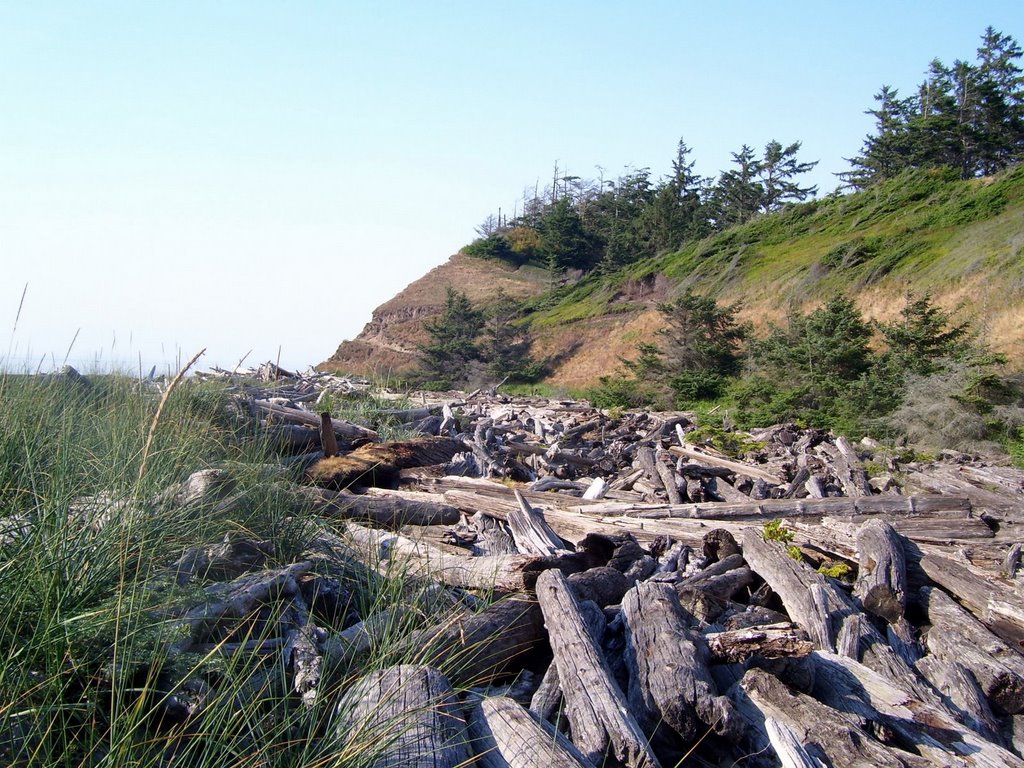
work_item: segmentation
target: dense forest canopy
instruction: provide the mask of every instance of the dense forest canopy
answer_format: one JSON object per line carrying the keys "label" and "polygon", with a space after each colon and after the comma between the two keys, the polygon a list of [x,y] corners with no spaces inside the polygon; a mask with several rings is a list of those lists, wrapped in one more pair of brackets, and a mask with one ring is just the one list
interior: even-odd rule
{"label": "dense forest canopy", "polygon": [[[555,168],[550,183],[542,190],[538,184],[526,191],[512,218],[490,215],[477,230],[481,237],[464,250],[472,255],[495,258],[517,265],[530,263],[548,268],[553,277],[567,270],[610,272],[665,251],[677,250],[688,242],[814,196],[818,188],[801,185],[801,177],[817,164],[800,157],[801,141],[771,141],[760,151],[746,144],[733,154],[730,166],[713,178],[695,174],[691,147],[681,138],[667,174],[657,179],[649,168],[629,169],[615,178],[584,179]],[[989,27],[983,32],[975,63],[957,60],[949,67],[936,58],[928,65],[926,78],[911,97],[901,97],[896,89],[885,84],[875,97],[876,107],[866,111],[877,119],[874,133],[866,137],[860,154],[849,160],[852,169],[839,175],[846,189],[863,189],[914,168],[953,167],[964,178],[994,173],[1024,159],[1024,79],[1021,67],[1022,49],[1014,38]]]}

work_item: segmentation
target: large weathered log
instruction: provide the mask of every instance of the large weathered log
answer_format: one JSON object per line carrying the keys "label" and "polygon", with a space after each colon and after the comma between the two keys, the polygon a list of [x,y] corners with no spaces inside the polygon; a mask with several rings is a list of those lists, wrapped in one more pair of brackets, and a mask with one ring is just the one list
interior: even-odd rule
{"label": "large weathered log", "polygon": [[705,634],[705,638],[712,655],[716,661],[730,663],[743,662],[755,655],[765,659],[788,658],[801,658],[806,656],[814,649],[804,631],[787,624],[759,626]]}
{"label": "large weathered log", "polygon": [[460,614],[435,626],[417,631],[395,647],[394,652],[397,657],[440,668],[456,685],[480,685],[519,666],[545,639],[543,616],[535,600],[523,595],[517,595],[500,600],[481,612]]}
{"label": "large weathered log", "polygon": [[745,475],[752,478],[759,478],[774,485],[784,485],[785,481],[779,476],[761,468],[712,455],[695,449],[689,446],[671,446],[668,450],[673,454],[695,460],[713,466],[722,467],[740,475]]}
{"label": "large weathered log", "polygon": [[743,557],[781,599],[791,619],[805,629],[817,648],[834,651],[837,626],[832,622],[839,622],[857,611],[848,598],[821,575],[789,557],[785,549],[775,542],[765,541],[760,530],[748,529],[741,534],[740,542],[743,550]]}
{"label": "large weathered log", "polygon": [[548,724],[537,719],[512,699],[505,697],[490,697],[484,699],[469,711],[469,728],[478,765],[482,768],[593,768],[593,764],[564,736]]}
{"label": "large weathered log", "polygon": [[851,659],[837,655],[816,651],[810,655],[815,664],[815,680],[813,694],[819,701],[842,712],[876,722],[898,735],[899,739],[913,746],[920,755],[935,765],[959,765],[982,768],[1024,768],[1024,760],[1005,749],[984,739],[958,722],[942,707],[925,703],[890,679]]}
{"label": "large weathered log", "polygon": [[818,499],[768,499],[741,504],[713,503],[675,505],[604,502],[578,506],[571,509],[582,514],[625,515],[650,519],[665,518],[764,520],[780,517],[817,517],[835,515],[872,515],[876,514],[909,515],[932,514],[947,512],[970,512],[969,501],[964,497],[936,495],[922,496],[878,496],[853,498],[833,497]]}
{"label": "large weathered log", "polygon": [[347,751],[365,755],[371,768],[454,768],[468,764],[471,758],[458,699],[449,682],[438,670],[426,666],[400,665],[367,674],[358,680],[342,698],[337,707],[336,736]]}
{"label": "large weathered log", "polygon": [[[811,697],[791,690],[771,675],[759,669],[749,669],[739,683],[730,688],[728,695],[738,712],[751,727],[754,750],[760,750],[775,742],[770,737],[768,720],[783,723],[794,731],[800,744],[809,755],[819,761],[815,766],[830,765],[839,768],[863,768],[878,766],[897,768],[925,768],[933,764],[920,757],[888,747],[878,742],[853,719],[845,716]],[[783,762],[784,768],[794,768],[801,763]]]}
{"label": "large weathered log", "polygon": [[363,446],[345,455],[321,459],[306,470],[306,479],[313,484],[334,489],[343,489],[353,485],[374,486],[390,486],[397,482],[399,471],[406,468],[441,464],[451,460],[454,455],[466,451],[466,446],[462,441],[443,437],[423,437],[404,441],[387,443],[374,443]]}
{"label": "large weathered log", "polygon": [[[317,414],[297,408],[282,405],[265,400],[255,399],[253,402],[256,408],[286,423],[298,424],[319,429],[321,424],[321,417]],[[331,419],[335,433],[349,440],[360,439],[376,440],[378,436],[375,431],[338,419]]]}
{"label": "large weathered log", "polygon": [[921,558],[920,566],[930,579],[952,594],[973,614],[996,634],[1013,647],[1018,648],[1024,647],[1024,602],[1014,590],[1002,584],[994,577],[984,577],[972,571],[965,566],[948,558],[929,554]]}
{"label": "large weathered log", "polygon": [[352,523],[347,526],[346,534],[364,554],[369,565],[380,570],[410,571],[431,577],[451,586],[473,589],[492,590],[499,592],[520,592],[533,587],[539,572],[551,568],[563,568],[572,573],[581,567],[575,555],[550,558],[513,554],[502,554],[478,557],[448,554],[433,546],[395,534],[368,528]]}
{"label": "large weathered log", "polygon": [[891,622],[895,622],[904,615],[906,604],[907,582],[904,548],[899,535],[887,522],[876,520],[863,524],[857,534],[857,540],[859,567],[854,592],[866,610]]}
{"label": "large weathered log", "polygon": [[[552,661],[548,666],[539,686],[531,698],[529,709],[542,719],[554,723],[562,703],[562,694],[559,682],[557,665]],[[602,610],[596,603],[590,600],[583,599],[578,601],[585,625],[596,647],[600,647],[604,631],[607,623]]]}
{"label": "large weathered log", "polygon": [[394,529],[407,525],[423,526],[438,525],[455,525],[460,519],[460,511],[453,507],[437,501],[426,494],[418,494],[418,498],[410,498],[408,494],[403,496],[366,495],[320,488],[295,486],[293,490],[302,496],[304,509],[320,516],[350,520],[370,522],[377,526]]}
{"label": "large weathered log", "polygon": [[647,739],[639,725],[629,712],[625,697],[615,682],[607,663],[594,643],[579,612],[579,606],[562,574],[555,571],[542,573],[537,582],[537,595],[548,632],[571,726],[573,742],[588,759],[597,764],[603,764],[606,749],[610,747],[616,759],[630,768],[655,768],[660,765],[647,744]]}
{"label": "large weathered log", "polygon": [[1016,714],[1024,711],[1024,657],[993,634],[940,589],[924,587],[921,591],[931,627],[926,640],[930,651],[943,659],[961,664],[971,671],[994,708],[1003,713]]}
{"label": "large weathered log", "polygon": [[916,668],[922,675],[943,697],[943,701],[950,710],[956,714],[958,719],[985,739],[1002,745],[1000,729],[986,698],[973,674],[960,663],[942,658],[935,654],[930,654],[916,661]]}
{"label": "large weathered log", "polygon": [[727,699],[720,696],[708,670],[711,655],[703,636],[691,629],[676,592],[670,585],[646,581],[627,592],[622,604],[622,615],[626,636],[626,663],[630,673],[629,701],[638,719],[648,733],[653,735],[660,724],[668,725],[684,742],[693,741],[706,726],[721,734],[728,733],[733,726],[733,715]]}

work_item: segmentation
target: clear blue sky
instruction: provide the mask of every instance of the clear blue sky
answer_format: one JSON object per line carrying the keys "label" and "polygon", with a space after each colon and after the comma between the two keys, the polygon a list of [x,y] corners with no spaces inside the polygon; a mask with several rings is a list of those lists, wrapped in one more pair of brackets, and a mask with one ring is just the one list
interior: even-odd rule
{"label": "clear blue sky", "polygon": [[[10,366],[60,363],[77,331],[71,362],[169,367],[208,346],[203,365],[231,365],[250,350],[252,363],[277,357],[288,367],[319,363],[368,322],[372,309],[474,238],[474,227],[501,205],[507,212],[526,186],[549,177],[554,163],[576,175],[617,174],[627,165],[666,173],[678,139],[684,136],[705,175],[721,170],[741,144],[803,141],[802,159],[821,160],[812,180],[828,193],[872,124],[863,112],[883,82],[910,93],[933,57],[972,59],[986,24],[1024,39],[1024,2],[940,2],[516,2],[4,2],[0,2],[0,358]],[[16,332],[13,323],[24,285],[29,286]]]}

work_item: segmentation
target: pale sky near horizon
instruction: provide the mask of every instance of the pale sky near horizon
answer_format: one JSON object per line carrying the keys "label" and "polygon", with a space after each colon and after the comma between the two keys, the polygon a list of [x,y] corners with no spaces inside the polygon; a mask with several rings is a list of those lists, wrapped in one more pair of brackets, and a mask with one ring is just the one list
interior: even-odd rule
{"label": "pale sky near horizon", "polygon": [[803,142],[801,159],[821,161],[807,180],[829,193],[871,126],[872,95],[885,83],[911,93],[932,58],[972,60],[987,24],[1024,42],[1024,2],[1001,2],[604,2],[193,2],[0,2],[0,366],[20,369],[60,365],[77,332],[68,360],[80,368],[169,368],[207,346],[201,367],[276,359],[289,368],[320,363],[369,320],[373,309],[474,238],[474,227],[501,206],[508,213],[526,186],[549,179],[554,164],[577,176],[616,176],[629,166],[666,174],[680,136],[691,146],[699,173],[715,175],[745,142],[760,150],[770,140]]}

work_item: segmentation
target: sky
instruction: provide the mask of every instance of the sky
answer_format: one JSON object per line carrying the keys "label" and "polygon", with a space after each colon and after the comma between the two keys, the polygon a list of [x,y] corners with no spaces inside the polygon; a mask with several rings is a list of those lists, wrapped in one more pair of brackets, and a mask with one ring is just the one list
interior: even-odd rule
{"label": "sky", "polygon": [[801,159],[820,162],[804,180],[829,193],[871,128],[872,95],[884,84],[913,92],[932,58],[972,60],[986,25],[1024,40],[1024,2],[909,2],[568,1],[297,2],[0,1],[0,368],[43,370],[68,362],[83,370],[172,370],[206,347],[200,368],[275,360],[296,369],[323,361],[370,320],[372,310],[465,245],[488,214],[511,211],[525,188],[544,184],[554,169],[585,177],[613,177],[630,167],[666,174],[680,137],[691,147],[699,174],[716,175],[742,145],[802,141]]}

